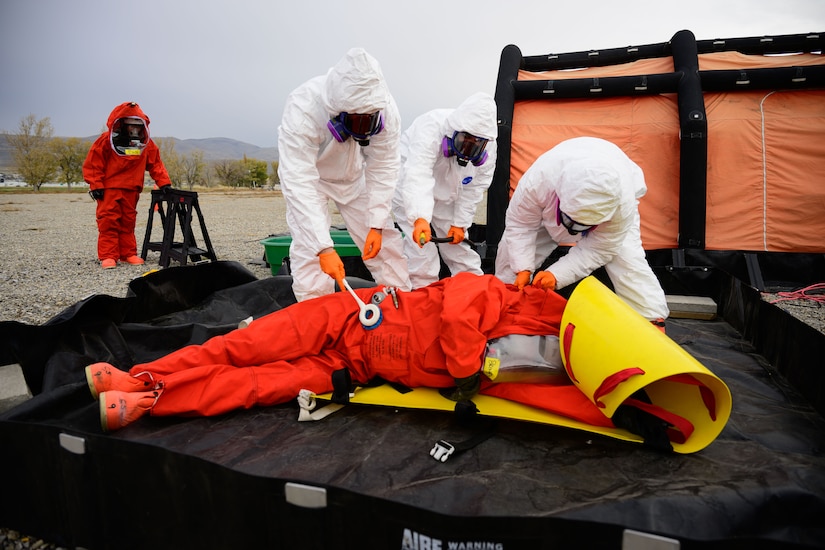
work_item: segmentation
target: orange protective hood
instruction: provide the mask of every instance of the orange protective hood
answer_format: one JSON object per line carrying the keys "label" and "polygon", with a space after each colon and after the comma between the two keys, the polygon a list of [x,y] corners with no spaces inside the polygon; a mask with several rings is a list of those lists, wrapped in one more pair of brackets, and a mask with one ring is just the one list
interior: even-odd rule
{"label": "orange protective hood", "polygon": [[107,123],[107,128],[111,131],[115,122],[119,119],[129,117],[141,118],[144,122],[148,133],[148,128],[150,121],[149,117],[144,113],[139,105],[135,102],[124,102],[113,109],[108,118]]}

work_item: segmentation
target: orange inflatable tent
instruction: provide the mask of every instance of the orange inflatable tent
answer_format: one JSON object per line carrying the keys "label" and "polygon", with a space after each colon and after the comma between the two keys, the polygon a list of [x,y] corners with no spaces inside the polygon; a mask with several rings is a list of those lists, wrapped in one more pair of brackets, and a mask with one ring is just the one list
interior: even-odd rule
{"label": "orange inflatable tent", "polygon": [[499,155],[495,177],[488,196],[487,254],[494,256],[503,229],[507,202],[523,173],[539,155],[565,139],[588,135],[616,142],[644,171],[649,191],[640,203],[643,243],[647,251],[737,251],[751,256],[757,253],[824,253],[825,245],[825,57],[821,56],[825,37],[818,33],[768,37],[697,41],[690,31],[680,31],[667,43],[617,49],[524,57],[516,45],[507,46],[502,52],[496,94],[499,113]]}

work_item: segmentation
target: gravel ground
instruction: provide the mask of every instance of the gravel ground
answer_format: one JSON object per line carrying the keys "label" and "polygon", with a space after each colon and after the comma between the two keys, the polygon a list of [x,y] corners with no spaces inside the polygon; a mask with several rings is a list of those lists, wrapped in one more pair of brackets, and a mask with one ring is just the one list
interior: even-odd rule
{"label": "gravel ground", "polygon": [[[116,269],[102,270],[96,256],[97,230],[95,220],[95,204],[86,193],[40,193],[0,193],[0,320],[15,320],[31,324],[41,324],[67,307],[92,294],[125,295],[129,281],[158,266],[159,252],[149,252],[145,266],[134,266],[120,263]],[[199,192],[198,200],[210,239],[218,259],[238,261],[260,278],[271,275],[269,268],[253,263],[262,260],[264,249],[260,241],[270,235],[287,231],[284,201],[279,191],[256,190],[233,192]],[[149,196],[146,192],[140,201],[136,231],[139,253],[142,246],[148,217]],[[160,218],[154,215],[152,241],[161,241]],[[192,222],[197,244],[204,247],[198,224]]]}
{"label": "gravel ground", "polygon": [[[93,294],[125,296],[129,281],[158,266],[159,252],[150,252],[145,266],[119,265],[116,269],[102,270],[96,257],[95,204],[85,192],[44,192],[0,192],[0,320],[15,320],[30,324],[42,324],[66,308]],[[259,242],[269,235],[286,232],[285,203],[279,190],[256,190],[252,191],[199,191],[199,203],[217,259],[238,261],[259,278],[271,276],[270,269],[260,264],[265,250]],[[820,302],[798,299],[778,302],[779,306],[825,334],[825,310]],[[0,527],[0,550],[15,550],[35,548],[53,550],[56,546]],[[148,217],[149,192],[141,198],[136,232],[139,252],[142,245]],[[152,241],[160,240],[159,217],[155,216]],[[203,240],[197,224],[193,223],[197,243],[202,246]],[[333,211],[333,224],[342,224],[343,220]],[[777,299],[778,295],[765,295],[765,300]]]}
{"label": "gravel ground", "polygon": [[822,289],[812,290],[805,295],[808,297],[797,297],[801,294],[798,291],[790,292],[796,298],[790,299],[782,293],[778,294],[762,294],[763,299],[774,304],[781,309],[789,313],[825,335],[825,301],[825,288]]}

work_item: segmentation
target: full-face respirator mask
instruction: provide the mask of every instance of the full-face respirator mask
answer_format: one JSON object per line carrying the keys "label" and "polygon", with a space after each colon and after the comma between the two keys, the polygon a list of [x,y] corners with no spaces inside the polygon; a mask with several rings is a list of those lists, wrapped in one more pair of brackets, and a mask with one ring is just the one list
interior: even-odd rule
{"label": "full-face respirator mask", "polygon": [[457,161],[460,166],[466,166],[469,162],[476,166],[480,166],[484,164],[488,158],[488,154],[485,150],[488,140],[463,131],[455,131],[452,137],[445,136],[442,141],[442,152],[445,158],[457,156]]}
{"label": "full-face respirator mask", "polygon": [[361,146],[368,146],[371,137],[381,132],[383,128],[383,115],[379,112],[368,114],[354,114],[343,112],[328,121],[327,126],[333,137],[336,141],[342,143],[346,141],[351,137]]}

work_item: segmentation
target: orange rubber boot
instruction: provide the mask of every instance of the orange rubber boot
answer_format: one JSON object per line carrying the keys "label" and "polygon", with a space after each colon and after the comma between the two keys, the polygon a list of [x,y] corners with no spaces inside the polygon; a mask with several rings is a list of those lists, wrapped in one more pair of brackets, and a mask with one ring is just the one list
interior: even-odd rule
{"label": "orange rubber boot", "polygon": [[133,255],[122,259],[124,260],[123,261],[131,265],[143,265],[145,262],[141,257],[136,255]]}
{"label": "orange rubber boot", "polygon": [[87,366],[85,370],[87,383],[93,397],[96,399],[104,392],[111,391],[134,392],[143,392],[155,389],[156,385],[150,373],[146,372],[139,375],[146,379],[143,379],[133,376],[126,372],[116,368],[109,363],[101,362]]}
{"label": "orange rubber boot", "polygon": [[99,405],[101,425],[104,432],[108,432],[120,429],[129,424],[148,414],[160,395],[160,391],[134,392],[108,391],[100,394],[100,405]]}

